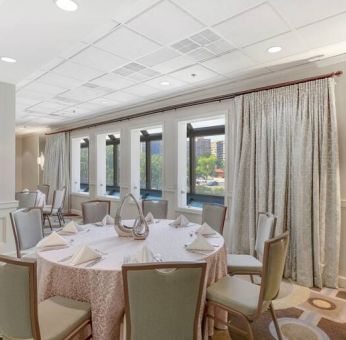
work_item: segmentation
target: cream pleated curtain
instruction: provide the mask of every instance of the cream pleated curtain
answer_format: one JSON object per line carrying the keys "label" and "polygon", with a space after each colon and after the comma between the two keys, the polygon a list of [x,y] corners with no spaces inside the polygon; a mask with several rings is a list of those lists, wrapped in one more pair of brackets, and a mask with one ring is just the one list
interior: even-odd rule
{"label": "cream pleated curtain", "polygon": [[256,212],[269,211],[278,216],[276,235],[289,229],[290,237],[290,246],[285,275],[306,286],[337,286],[339,258],[340,222],[340,204],[337,129],[333,79],[329,78],[265,91],[255,92],[234,98],[231,102],[229,117],[230,131],[229,141],[230,153],[230,188],[231,193],[230,218],[230,244],[232,253],[253,253],[256,235]]}

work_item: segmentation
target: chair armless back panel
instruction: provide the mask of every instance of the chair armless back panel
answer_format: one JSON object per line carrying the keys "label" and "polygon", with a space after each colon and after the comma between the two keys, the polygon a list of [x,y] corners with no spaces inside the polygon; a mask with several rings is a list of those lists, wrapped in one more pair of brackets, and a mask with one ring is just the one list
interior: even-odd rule
{"label": "chair armless back panel", "polygon": [[31,301],[30,299],[29,268],[8,263],[1,262],[1,257],[0,260],[0,328],[4,335],[10,338],[16,338],[29,339],[34,338],[32,328],[30,306]]}
{"label": "chair armless back panel", "polygon": [[41,184],[43,185],[37,185],[37,189],[46,195],[46,200],[48,200],[50,186],[46,184]]}
{"label": "chair armless back panel", "polygon": [[153,214],[154,218],[159,219],[165,219],[167,218],[168,206],[168,201],[166,200],[150,201],[152,200],[143,200],[142,203],[144,216],[145,216],[150,212]]}
{"label": "chair armless back panel", "polygon": [[263,260],[264,247],[265,241],[266,241],[274,237],[276,221],[276,216],[273,215],[269,213],[262,213],[262,212],[258,214],[257,227],[257,231],[255,247],[256,255],[258,259],[262,262]]}
{"label": "chair armless back panel", "polygon": [[279,292],[280,286],[282,280],[286,259],[289,241],[289,235],[287,231],[281,235],[275,238],[269,240],[265,242],[264,258],[263,265],[262,278],[261,291],[261,295],[264,301],[270,301],[276,298]]}
{"label": "chair armless back panel", "polygon": [[14,226],[18,238],[19,244],[19,249],[22,250],[28,249],[33,247],[43,238],[42,223],[42,210],[38,208],[34,208],[29,210],[19,210],[15,212],[11,213]]}
{"label": "chair armless back panel", "polygon": [[65,189],[58,189],[54,191],[52,207],[52,212],[55,213],[60,209],[63,207],[63,203],[65,194]]}
{"label": "chair armless back panel", "polygon": [[[126,302],[127,332],[127,340],[141,340],[145,339],[156,340],[174,340],[178,339],[183,340],[189,340],[196,339],[197,333],[198,318],[200,310],[201,297],[204,284],[206,263],[190,264],[186,267],[182,267],[182,264],[175,263],[176,269],[172,266],[166,264],[156,265],[135,265],[132,270],[131,265],[123,266],[123,272]],[[173,268],[171,271],[163,272],[154,268],[166,269]],[[129,269],[124,271],[124,267]],[[144,269],[137,269],[140,267]]]}
{"label": "chair armless back panel", "polygon": [[102,221],[102,220],[106,215],[110,213],[110,201],[104,201],[98,200],[100,201],[91,201],[82,203],[82,207],[83,223],[86,224],[94,223]]}
{"label": "chair armless back panel", "polygon": [[37,197],[37,192],[18,192],[15,194],[15,198],[18,202],[18,208],[28,208],[35,207],[35,205]]}
{"label": "chair armless back panel", "polygon": [[219,233],[222,234],[223,232],[224,223],[226,214],[227,207],[217,204],[205,204],[203,205],[202,216],[202,223],[206,222],[207,224]]}

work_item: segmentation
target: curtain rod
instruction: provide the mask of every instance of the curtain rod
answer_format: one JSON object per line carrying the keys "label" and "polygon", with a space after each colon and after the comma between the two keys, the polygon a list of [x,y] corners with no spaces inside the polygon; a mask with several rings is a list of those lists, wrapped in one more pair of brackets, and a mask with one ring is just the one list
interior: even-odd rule
{"label": "curtain rod", "polygon": [[122,117],[115,118],[100,122],[96,122],[91,124],[83,125],[78,127],[47,133],[45,135],[50,135],[65,132],[69,132],[82,129],[95,127],[103,125],[110,124],[123,121],[147,116],[168,111],[173,110],[204,104],[221,101],[234,98],[234,97],[251,93],[273,89],[307,82],[322,79],[338,76],[341,76],[344,72],[339,70],[339,71],[312,77],[304,78],[297,80],[287,82],[279,83],[267,86],[259,87],[237,92],[227,94],[218,96],[210,97],[198,100],[186,102],[179,104],[166,106],[156,109],[151,110]]}

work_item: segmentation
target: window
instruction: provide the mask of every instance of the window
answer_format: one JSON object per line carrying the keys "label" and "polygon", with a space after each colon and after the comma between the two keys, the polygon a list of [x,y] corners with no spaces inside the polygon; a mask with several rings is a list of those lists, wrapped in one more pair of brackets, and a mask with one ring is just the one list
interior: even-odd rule
{"label": "window", "polygon": [[[186,183],[186,190],[180,190],[187,196],[179,203],[192,207],[201,208],[205,202],[224,204],[225,184],[224,180],[225,168],[225,123],[224,118],[219,118],[206,121],[200,121],[185,123],[184,128],[186,128],[186,151],[179,154],[184,156],[186,160]],[[182,172],[184,167],[181,165]]]}
{"label": "window", "polygon": [[87,138],[82,138],[80,144],[80,192],[89,192],[89,139]]}
{"label": "window", "polygon": [[163,160],[162,143],[162,128],[151,128],[153,129],[140,130],[140,194],[143,199],[156,199],[162,197],[162,164]]}
{"label": "window", "polygon": [[108,133],[106,134],[102,134],[97,136],[97,169],[98,195],[103,196],[109,196],[120,197],[120,185],[119,187],[120,179],[120,133]]}

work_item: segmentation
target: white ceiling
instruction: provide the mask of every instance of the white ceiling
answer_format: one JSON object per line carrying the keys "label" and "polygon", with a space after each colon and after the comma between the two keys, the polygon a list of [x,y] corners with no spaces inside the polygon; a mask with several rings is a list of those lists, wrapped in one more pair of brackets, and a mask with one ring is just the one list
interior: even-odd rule
{"label": "white ceiling", "polygon": [[[0,0],[0,54],[17,58],[17,64],[0,63],[0,81],[17,83],[17,104],[16,117],[18,126],[55,126],[109,112],[195,90],[241,79],[244,74],[270,73],[284,68],[291,63],[306,63],[309,58],[319,55],[323,58],[346,53],[346,0],[139,0],[76,0],[80,9],[75,12],[64,12],[57,8],[52,0],[23,1],[19,0]],[[282,46],[282,51],[276,54],[268,54],[267,49],[273,46]]]}

